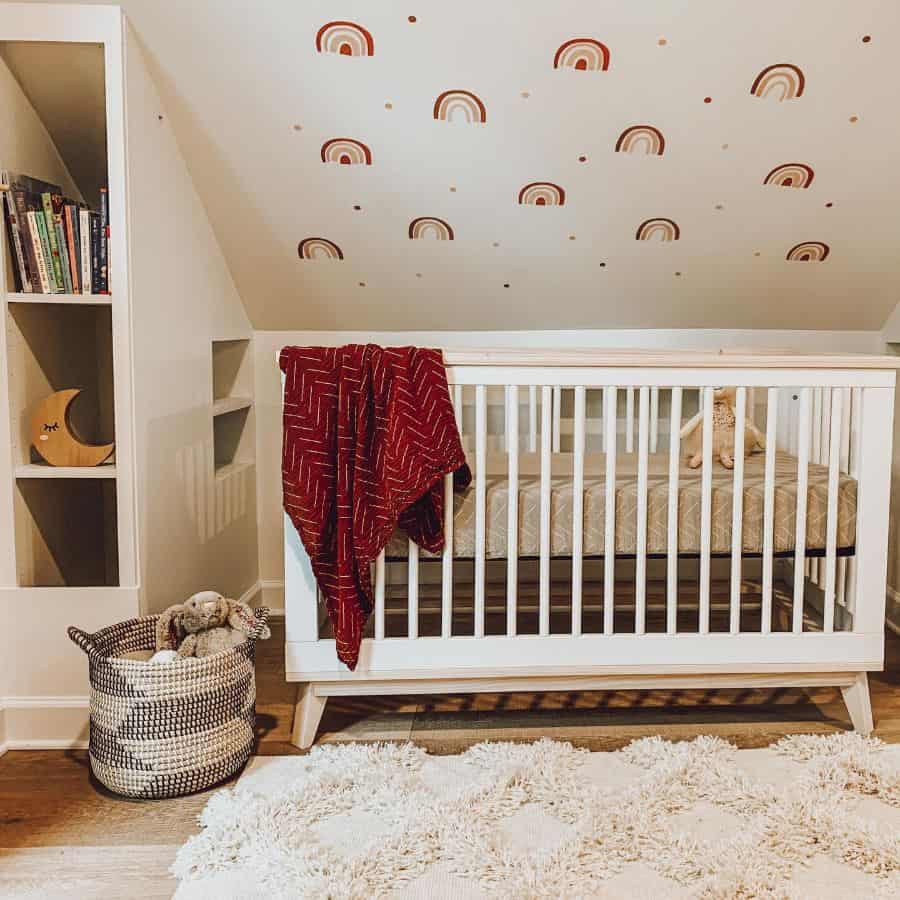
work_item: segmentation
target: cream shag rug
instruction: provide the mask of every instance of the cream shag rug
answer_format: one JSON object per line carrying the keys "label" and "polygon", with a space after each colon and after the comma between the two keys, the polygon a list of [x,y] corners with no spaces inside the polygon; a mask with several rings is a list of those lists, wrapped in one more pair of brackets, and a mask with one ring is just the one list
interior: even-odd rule
{"label": "cream shag rug", "polygon": [[216,793],[201,816],[202,831],[180,849],[172,872],[182,880],[175,898],[372,898],[555,898],[857,898],[900,897],[900,748],[850,734],[787,737],[767,750],[739,750],[718,738],[704,737],[683,744],[644,738],[615,753],[592,753],[547,740],[532,744],[485,743],[457,756],[434,757],[411,745],[333,745],[316,748],[306,757],[255,758],[235,789]]}

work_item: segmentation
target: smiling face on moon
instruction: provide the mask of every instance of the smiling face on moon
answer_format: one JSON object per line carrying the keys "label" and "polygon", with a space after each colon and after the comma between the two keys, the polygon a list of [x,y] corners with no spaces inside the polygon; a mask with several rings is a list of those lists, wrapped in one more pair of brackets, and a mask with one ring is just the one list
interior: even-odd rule
{"label": "smiling face on moon", "polygon": [[96,466],[105,461],[113,452],[114,444],[92,445],[83,443],[73,434],[68,415],[69,407],[73,400],[80,393],[80,389],[68,389],[51,394],[38,404],[32,413],[30,437],[32,444],[43,459],[52,466]]}

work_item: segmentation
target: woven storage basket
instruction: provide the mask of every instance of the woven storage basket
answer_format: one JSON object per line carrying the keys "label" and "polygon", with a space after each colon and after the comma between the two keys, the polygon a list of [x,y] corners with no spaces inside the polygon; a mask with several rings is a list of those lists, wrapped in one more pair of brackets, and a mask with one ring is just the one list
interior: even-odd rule
{"label": "woven storage basket", "polygon": [[141,798],[167,798],[198,791],[224,780],[245,765],[254,743],[255,703],[254,641],[267,621],[268,609],[256,609],[256,630],[240,645],[200,659],[190,658],[160,664],[120,658],[124,654],[139,650],[155,650],[155,615],[122,622],[91,634],[70,626],[69,637],[88,655],[91,688],[89,749],[92,771],[99,780],[114,793]]}

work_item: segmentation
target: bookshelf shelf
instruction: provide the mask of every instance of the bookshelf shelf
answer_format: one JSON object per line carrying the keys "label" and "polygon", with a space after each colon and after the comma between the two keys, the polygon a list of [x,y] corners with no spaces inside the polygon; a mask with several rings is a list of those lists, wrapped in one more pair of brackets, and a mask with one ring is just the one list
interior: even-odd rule
{"label": "bookshelf shelf", "polygon": [[12,292],[7,294],[8,303],[32,304],[41,305],[69,304],[92,305],[111,305],[112,301],[111,295],[65,294],[48,294],[16,293]]}
{"label": "bookshelf shelf", "polygon": [[213,416],[215,417],[239,411],[245,409],[249,409],[253,403],[252,397],[227,397],[214,401],[213,406]]}
{"label": "bookshelf shelf", "polygon": [[36,463],[20,465],[15,468],[15,476],[16,480],[29,479],[114,479],[116,475],[116,466],[111,464],[96,466],[66,467]]}

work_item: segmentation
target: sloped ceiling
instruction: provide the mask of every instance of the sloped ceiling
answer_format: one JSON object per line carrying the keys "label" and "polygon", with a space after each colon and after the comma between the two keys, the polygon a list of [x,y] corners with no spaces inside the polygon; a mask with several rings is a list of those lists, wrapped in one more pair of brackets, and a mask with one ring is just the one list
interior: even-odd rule
{"label": "sloped ceiling", "polygon": [[466,329],[618,327],[880,328],[900,297],[898,159],[900,155],[900,4],[878,0],[737,3],[715,0],[526,3],[414,0],[387,3],[278,0],[129,0],[123,3],[151,63],[180,141],[253,323],[261,329]]}

